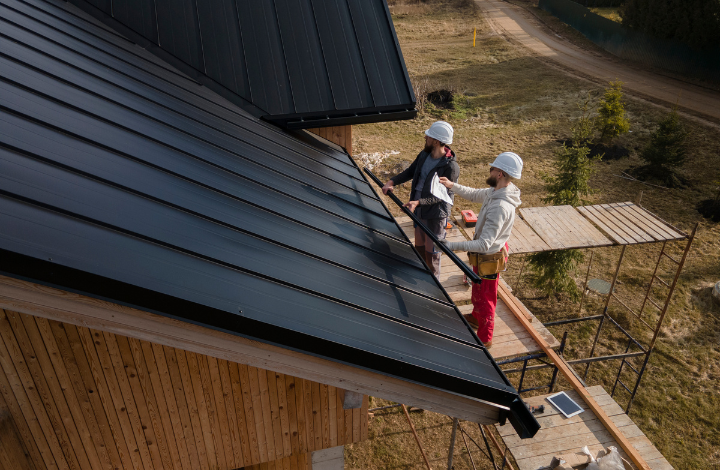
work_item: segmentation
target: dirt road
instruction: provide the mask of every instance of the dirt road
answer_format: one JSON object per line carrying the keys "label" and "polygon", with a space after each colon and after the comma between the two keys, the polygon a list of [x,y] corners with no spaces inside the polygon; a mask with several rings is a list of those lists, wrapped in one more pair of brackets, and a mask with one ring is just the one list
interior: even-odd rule
{"label": "dirt road", "polygon": [[538,55],[555,62],[565,69],[575,71],[578,75],[598,79],[605,83],[612,80],[619,79],[624,82],[624,87],[627,92],[656,103],[671,105],[678,103],[680,107],[691,114],[705,118],[716,123],[720,123],[720,93],[631,66],[624,62],[579,48],[554,33],[529,12],[518,6],[499,0],[475,0],[495,32],[523,45]]}

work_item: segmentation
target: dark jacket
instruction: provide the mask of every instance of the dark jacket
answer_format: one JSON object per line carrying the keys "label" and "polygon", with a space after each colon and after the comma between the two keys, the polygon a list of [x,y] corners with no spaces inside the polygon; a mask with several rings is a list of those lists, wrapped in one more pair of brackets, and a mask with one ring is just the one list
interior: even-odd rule
{"label": "dark jacket", "polygon": [[[457,182],[459,175],[459,169],[454,152],[448,147],[446,147],[446,156],[441,158],[441,161],[428,174],[421,193],[420,203],[415,211],[415,215],[423,219],[439,219],[448,217],[450,214],[451,206],[440,199],[431,195],[431,182],[435,174],[441,177],[445,177],[454,182]],[[426,158],[430,158],[429,154],[424,151],[422,151],[408,168],[391,179],[394,185],[400,185],[412,179],[411,198],[415,191],[422,168]],[[454,191],[448,190],[449,196],[454,199]]]}

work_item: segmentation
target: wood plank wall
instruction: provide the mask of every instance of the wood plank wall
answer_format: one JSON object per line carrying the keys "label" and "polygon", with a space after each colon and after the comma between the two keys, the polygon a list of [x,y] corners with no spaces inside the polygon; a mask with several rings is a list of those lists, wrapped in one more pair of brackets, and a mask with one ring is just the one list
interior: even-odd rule
{"label": "wood plank wall", "polygon": [[352,125],[347,125],[345,126],[339,126],[307,129],[308,131],[320,136],[344,148],[349,155],[352,155]]}
{"label": "wood plank wall", "polygon": [[310,453],[305,454],[299,454],[274,461],[245,467],[244,470],[312,470],[312,458]]}
{"label": "wood plank wall", "polygon": [[[117,469],[148,470],[229,470],[281,459],[282,468],[305,468],[308,452],[367,439],[367,396],[361,409],[342,410],[344,391],[330,386],[158,344],[0,309],[0,438],[0,470],[12,469],[107,470]],[[20,445],[6,444],[13,435]]]}

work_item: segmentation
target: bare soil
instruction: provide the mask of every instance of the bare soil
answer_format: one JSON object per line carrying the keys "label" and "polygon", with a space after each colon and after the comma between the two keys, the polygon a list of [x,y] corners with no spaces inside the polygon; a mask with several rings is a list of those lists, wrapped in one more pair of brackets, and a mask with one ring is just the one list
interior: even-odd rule
{"label": "bare soil", "polygon": [[[525,167],[520,185],[524,207],[540,206],[544,191],[541,175],[553,173],[553,152],[570,133],[568,128],[581,115],[578,102],[599,97],[604,86],[550,64],[548,60],[495,33],[471,1],[444,2],[432,1],[391,4],[391,11],[408,69],[419,98],[439,89],[453,92],[453,106],[444,108],[428,102],[415,120],[355,126],[353,146],[357,154],[381,152],[389,156],[375,168],[382,177],[392,176],[412,161],[423,146],[423,131],[436,119],[446,119],[455,127],[454,149],[461,167],[460,183],[476,187],[483,187],[490,161],[501,151],[513,150],[524,158]],[[688,131],[688,161],[679,171],[691,182],[686,189],[664,189],[621,178],[625,171],[642,163],[637,155],[668,108],[657,106],[628,88],[625,100],[632,131],[611,143],[629,150],[629,157],[599,162],[590,183],[596,192],[591,198],[593,203],[634,201],[642,194],[642,205],[675,226],[689,232],[700,221],[700,227],[630,416],[676,469],[720,469],[720,307],[712,301],[711,288],[720,278],[720,223],[703,218],[696,209],[700,201],[715,198],[720,177],[720,129],[711,123],[685,118]],[[377,413],[370,421],[370,440],[346,448],[346,467],[356,469],[421,469],[425,467],[404,415],[399,409]],[[628,247],[617,287],[617,294],[635,309],[639,309],[661,246],[653,244]],[[523,301],[543,322],[580,315],[580,305],[563,298],[542,298],[517,277],[522,260],[514,259],[506,279]],[[451,418],[427,412],[411,415],[434,469],[446,467]],[[597,324],[584,323],[551,330],[558,337],[569,331],[567,358],[587,357]],[[589,277],[610,280],[618,259],[620,248],[595,249]],[[588,377],[588,385],[602,384],[611,391],[619,364],[605,363],[592,365]],[[637,337],[647,341],[653,335],[619,305],[610,305],[610,314]],[[616,332],[605,329],[596,352],[603,354],[622,352],[627,344]],[[582,315],[602,313],[603,298],[590,292],[582,307]],[[455,469],[472,469],[461,439],[456,449]],[[488,459],[468,440],[476,467],[483,470],[493,468]],[[548,383],[549,374],[531,373],[524,385]],[[476,425],[466,422],[463,426],[484,447]],[[574,274],[579,286],[585,281],[587,263]],[[454,211],[479,208],[458,199]],[[396,190],[400,199],[407,199],[408,184]],[[657,314],[646,307],[646,321],[652,324]],[[662,265],[662,278],[671,281],[668,265]],[[623,406],[627,404],[627,395],[620,393],[615,398]],[[472,47],[473,30],[477,31],[476,48]],[[386,404],[383,400],[375,399],[371,407]],[[391,210],[398,216],[400,212],[387,201]],[[679,256],[678,247],[672,247],[673,256]],[[517,386],[518,374],[509,377]],[[559,383],[559,389],[569,389],[568,384]]]}

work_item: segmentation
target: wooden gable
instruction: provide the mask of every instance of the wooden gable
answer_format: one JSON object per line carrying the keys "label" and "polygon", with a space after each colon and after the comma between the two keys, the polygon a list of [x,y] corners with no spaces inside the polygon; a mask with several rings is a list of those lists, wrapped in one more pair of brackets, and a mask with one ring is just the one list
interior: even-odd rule
{"label": "wooden gable", "polygon": [[0,310],[0,436],[4,443],[16,442],[14,452],[6,451],[0,461],[3,469],[167,469],[171,470],[212,469],[233,469],[281,459],[287,468],[309,468],[309,452],[359,441],[367,436],[367,395],[361,408],[343,410],[343,389],[272,371],[135,338],[7,310]]}

